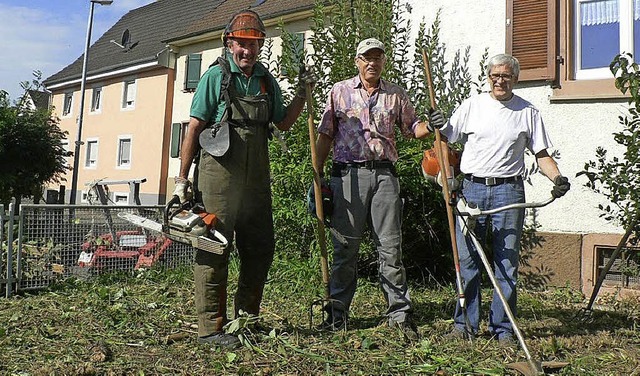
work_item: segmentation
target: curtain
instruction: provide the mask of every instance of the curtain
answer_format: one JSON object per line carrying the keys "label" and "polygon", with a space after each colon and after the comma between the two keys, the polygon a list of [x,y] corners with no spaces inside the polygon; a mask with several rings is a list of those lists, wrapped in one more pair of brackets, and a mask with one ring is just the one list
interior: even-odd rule
{"label": "curtain", "polygon": [[[599,0],[595,1],[589,1],[579,2],[581,18],[581,26],[587,26],[614,23],[618,23],[620,20],[618,0]],[[633,0],[635,7],[635,16],[637,20],[640,15],[639,10],[640,0]]]}

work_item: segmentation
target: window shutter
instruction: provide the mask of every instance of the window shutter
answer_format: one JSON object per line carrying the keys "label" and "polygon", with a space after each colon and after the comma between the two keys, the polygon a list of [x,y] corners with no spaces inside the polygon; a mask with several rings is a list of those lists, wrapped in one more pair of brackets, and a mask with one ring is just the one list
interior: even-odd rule
{"label": "window shutter", "polygon": [[200,79],[201,73],[201,61],[202,59],[201,54],[188,54],[186,61],[186,67],[184,89],[187,90],[192,90],[196,88]]}
{"label": "window shutter", "polygon": [[556,56],[557,44],[557,7],[556,0],[507,0],[506,39],[506,52],[519,60],[521,69],[519,80],[524,81],[542,80],[555,81],[557,74]]}
{"label": "window shutter", "polygon": [[171,133],[171,141],[170,156],[171,158],[175,158],[179,157],[180,145],[179,146],[180,140],[181,128],[182,124],[180,123],[174,123],[172,124]]}

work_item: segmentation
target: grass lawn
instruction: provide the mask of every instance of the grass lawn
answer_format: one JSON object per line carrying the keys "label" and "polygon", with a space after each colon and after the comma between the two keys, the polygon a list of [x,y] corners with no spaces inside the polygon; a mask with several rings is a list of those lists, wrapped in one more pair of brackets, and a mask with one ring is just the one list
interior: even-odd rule
{"label": "grass lawn", "polygon": [[[167,271],[153,270],[140,271],[133,275],[112,275],[89,281],[67,281],[46,291],[24,294],[0,301],[0,374],[5,375],[319,375],[505,375],[518,374],[504,368],[507,363],[526,360],[519,346],[501,347],[485,334],[472,342],[444,338],[451,329],[451,318],[456,296],[452,287],[421,285],[412,280],[411,292],[415,308],[414,316],[422,338],[417,344],[407,344],[396,330],[380,324],[384,319],[385,303],[375,280],[360,279],[347,332],[322,333],[309,329],[309,313],[313,300],[323,296],[318,260],[275,260],[265,292],[260,324],[274,330],[259,331],[240,320],[236,324],[247,344],[238,350],[224,351],[197,344],[193,298],[193,282],[190,267]],[[604,298],[588,324],[576,318],[586,299],[578,292],[564,288],[541,292],[521,291],[519,295],[519,324],[534,359],[569,362],[568,366],[554,372],[559,375],[640,375],[640,335],[637,329],[640,304],[630,301],[618,302]],[[235,290],[237,265],[232,264],[230,297]],[[314,321],[320,323],[320,310],[314,310]],[[491,292],[488,288],[484,295],[486,305]]]}

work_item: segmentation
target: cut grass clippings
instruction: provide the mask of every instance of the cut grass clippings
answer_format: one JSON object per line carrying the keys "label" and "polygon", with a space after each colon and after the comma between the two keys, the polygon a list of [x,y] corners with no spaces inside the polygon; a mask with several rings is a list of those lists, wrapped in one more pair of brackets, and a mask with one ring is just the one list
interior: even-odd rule
{"label": "cut grass clippings", "polygon": [[[324,294],[317,259],[277,260],[270,273],[258,329],[248,320],[235,324],[246,346],[233,351],[225,351],[197,344],[193,295],[193,282],[190,268],[139,271],[132,275],[120,274],[104,276],[92,281],[69,281],[43,291],[24,293],[1,302],[0,309],[0,374],[14,375],[325,375],[512,375],[514,371],[505,369],[506,363],[526,360],[520,347],[502,347],[486,334],[486,319],[483,323],[485,332],[473,342],[445,338],[451,329],[451,319],[456,295],[453,289],[412,284],[411,293],[414,304],[414,317],[422,338],[418,343],[408,345],[397,330],[384,325],[385,303],[376,282],[360,278],[347,331],[334,333],[319,332],[310,328],[309,310],[312,302]],[[638,302],[608,301],[612,310],[595,312],[589,324],[576,319],[585,303],[583,295],[567,288],[537,292],[519,291],[519,324],[533,357],[538,360],[569,362],[568,366],[553,372],[558,375],[640,375],[640,336],[638,332]],[[232,257],[230,297],[235,290],[237,267]],[[318,323],[323,318],[317,306],[312,318]],[[485,301],[491,296],[488,288],[484,293]]]}

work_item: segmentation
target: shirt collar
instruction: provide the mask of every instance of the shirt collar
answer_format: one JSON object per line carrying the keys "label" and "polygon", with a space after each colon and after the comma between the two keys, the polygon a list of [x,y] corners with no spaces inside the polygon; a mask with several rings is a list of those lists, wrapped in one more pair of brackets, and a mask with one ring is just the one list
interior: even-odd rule
{"label": "shirt collar", "polygon": [[[355,89],[363,88],[363,85],[360,79],[360,78],[359,74],[351,79],[352,83],[353,84],[351,86]],[[380,84],[378,89],[381,91],[385,91],[386,89],[386,85],[387,85],[386,81],[381,78],[380,80]]]}

